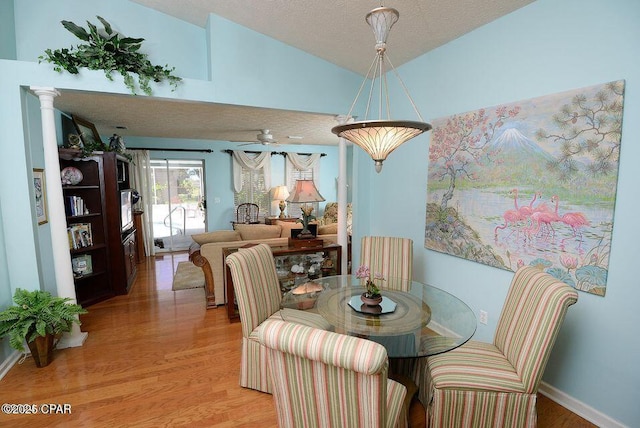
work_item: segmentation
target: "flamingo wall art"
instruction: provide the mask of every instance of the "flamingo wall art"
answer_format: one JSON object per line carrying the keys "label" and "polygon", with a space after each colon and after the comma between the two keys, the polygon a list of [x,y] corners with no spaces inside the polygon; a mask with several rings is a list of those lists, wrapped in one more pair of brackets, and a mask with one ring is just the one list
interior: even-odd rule
{"label": "flamingo wall art", "polygon": [[621,80],[494,107],[486,108],[434,120],[429,152],[425,241],[426,248],[496,267],[515,271],[520,265],[534,265],[580,290],[602,296],[606,293],[620,151],[625,81]]}

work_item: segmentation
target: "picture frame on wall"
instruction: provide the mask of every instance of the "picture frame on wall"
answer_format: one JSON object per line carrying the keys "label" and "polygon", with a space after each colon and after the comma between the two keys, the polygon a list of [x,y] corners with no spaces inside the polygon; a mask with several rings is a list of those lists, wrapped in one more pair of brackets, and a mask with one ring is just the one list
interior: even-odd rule
{"label": "picture frame on wall", "polygon": [[72,114],[72,120],[84,147],[86,148],[90,148],[94,150],[104,150],[104,144],[101,139],[99,134],[94,124],[82,118]]}
{"label": "picture frame on wall", "polygon": [[46,192],[44,170],[45,169],[35,168],[33,170],[33,180],[35,203],[35,211],[37,220],[39,226],[48,222],[46,202]]}

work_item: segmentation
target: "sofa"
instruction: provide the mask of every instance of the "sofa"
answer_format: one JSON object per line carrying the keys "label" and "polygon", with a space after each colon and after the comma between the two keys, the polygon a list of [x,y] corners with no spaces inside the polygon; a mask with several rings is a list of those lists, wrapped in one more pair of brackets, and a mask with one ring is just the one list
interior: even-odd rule
{"label": "sofa", "polygon": [[[225,304],[225,265],[223,257],[223,248],[238,248],[250,244],[264,243],[274,247],[287,245],[292,229],[302,228],[302,224],[277,220],[274,225],[254,224],[234,224],[234,230],[221,230],[192,235],[194,241],[189,250],[191,260],[193,264],[202,268],[205,277],[206,309],[217,307]],[[337,224],[318,225],[318,238],[327,243],[337,243]]]}

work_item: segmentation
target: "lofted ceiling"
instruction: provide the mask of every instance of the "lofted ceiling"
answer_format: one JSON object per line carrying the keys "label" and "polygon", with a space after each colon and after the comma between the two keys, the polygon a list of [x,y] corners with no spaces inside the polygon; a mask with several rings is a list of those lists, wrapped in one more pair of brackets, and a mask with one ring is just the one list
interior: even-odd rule
{"label": "lofted ceiling", "polygon": [[[94,123],[102,135],[116,133],[123,135],[246,142],[255,141],[260,129],[269,129],[279,144],[337,144],[337,138],[329,131],[336,123],[332,115],[295,112],[261,108],[166,100],[144,97],[66,91],[54,101],[57,108],[68,113],[75,113]],[[208,17],[212,13],[350,70],[365,75],[375,54],[373,33],[365,21],[365,15],[372,9],[381,5],[380,1],[366,0],[222,0],[131,0],[137,3],[205,28]],[[397,67],[470,31],[535,1],[533,0],[397,0],[384,5],[397,8],[401,16],[391,32],[388,42],[389,56]]]}

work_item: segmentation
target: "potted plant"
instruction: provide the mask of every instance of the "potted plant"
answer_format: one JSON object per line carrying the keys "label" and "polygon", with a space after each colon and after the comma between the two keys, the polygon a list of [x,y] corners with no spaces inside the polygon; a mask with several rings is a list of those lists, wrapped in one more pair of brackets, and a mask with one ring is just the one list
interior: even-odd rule
{"label": "potted plant", "polygon": [[11,347],[25,353],[23,344],[26,340],[37,367],[44,367],[51,362],[55,338],[59,338],[62,333],[71,331],[73,323],[81,324],[76,315],[88,312],[79,305],[69,303],[70,298],[53,297],[49,292],[37,290],[31,291],[16,289],[14,297],[15,306],[11,306],[0,313],[0,337],[8,335]]}
{"label": "potted plant", "polygon": [[382,302],[382,298],[379,287],[373,282],[373,279],[380,280],[385,280],[381,273],[376,273],[372,280],[371,272],[369,267],[365,265],[361,265],[356,271],[355,275],[357,278],[366,280],[365,287],[366,285],[366,292],[361,295],[361,300],[367,305],[374,306],[378,305]]}
{"label": "potted plant", "polygon": [[182,79],[173,75],[174,68],[152,64],[145,53],[139,52],[144,38],[133,38],[124,36],[114,30],[108,21],[97,15],[98,20],[103,24],[102,30],[87,20],[88,30],[70,21],[60,21],[65,28],[86,44],[80,44],[75,47],[52,50],[46,49],[45,54],[39,57],[39,61],[46,61],[54,64],[54,70],[59,71],[65,70],[72,74],[78,74],[80,66],[95,70],[103,70],[108,80],[113,80],[112,72],[117,72],[123,76],[125,85],[134,94],[136,93],[135,82],[133,74],[137,75],[140,89],[147,95],[151,95],[152,91],[150,81],[159,82],[167,80],[174,90]]}

